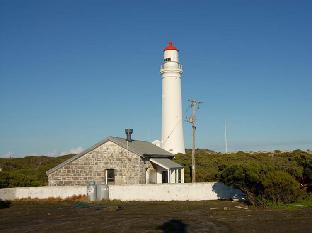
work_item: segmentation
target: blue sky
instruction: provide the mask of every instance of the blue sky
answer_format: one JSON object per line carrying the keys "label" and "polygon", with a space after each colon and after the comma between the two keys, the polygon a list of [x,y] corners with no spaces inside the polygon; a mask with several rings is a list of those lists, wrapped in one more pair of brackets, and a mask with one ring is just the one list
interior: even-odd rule
{"label": "blue sky", "polygon": [[[107,136],[124,136],[124,128],[134,128],[134,138],[152,141],[161,137],[161,81],[159,70],[162,59],[162,50],[170,39],[180,50],[180,56],[184,69],[182,83],[184,118],[189,113],[187,99],[191,97],[205,102],[198,113],[197,147],[224,151],[224,120],[228,121],[228,132],[229,150],[312,149],[312,29],[312,1],[246,1],[134,1],[79,1],[75,0],[55,1],[34,1],[0,0],[0,155],[57,154],[86,148]],[[186,147],[191,147],[191,127],[184,122]]]}

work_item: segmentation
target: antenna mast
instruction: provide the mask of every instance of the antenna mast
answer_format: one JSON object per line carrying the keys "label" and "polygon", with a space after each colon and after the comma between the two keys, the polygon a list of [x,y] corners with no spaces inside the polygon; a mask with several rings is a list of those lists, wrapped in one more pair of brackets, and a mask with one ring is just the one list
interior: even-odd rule
{"label": "antenna mast", "polygon": [[227,134],[227,123],[225,119],[225,151],[226,155],[228,153],[228,149]]}
{"label": "antenna mast", "polygon": [[188,119],[187,121],[192,125],[192,183],[195,183],[196,181],[196,176],[195,159],[195,140],[196,122],[196,112],[199,108],[199,104],[203,103],[202,102],[192,99],[187,100],[190,102],[190,106],[192,109],[192,114]]}

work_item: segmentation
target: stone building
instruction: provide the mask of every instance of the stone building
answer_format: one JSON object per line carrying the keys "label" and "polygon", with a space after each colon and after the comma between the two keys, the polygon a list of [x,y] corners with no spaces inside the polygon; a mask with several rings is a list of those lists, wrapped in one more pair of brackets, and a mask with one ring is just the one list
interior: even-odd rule
{"label": "stone building", "polygon": [[184,170],[182,166],[172,161],[174,155],[149,142],[136,140],[131,140],[115,137],[108,137],[79,154],[74,156],[62,163],[46,172],[48,179],[49,186],[80,185],[86,185],[89,181],[103,182],[110,184],[137,184],[160,183],[184,183]]}

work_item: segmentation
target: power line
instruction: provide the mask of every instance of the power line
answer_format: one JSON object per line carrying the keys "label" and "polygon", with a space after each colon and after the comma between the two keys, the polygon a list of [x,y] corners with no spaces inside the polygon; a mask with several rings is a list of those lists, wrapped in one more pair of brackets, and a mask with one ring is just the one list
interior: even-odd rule
{"label": "power line", "polygon": [[190,102],[190,106],[192,109],[192,113],[190,117],[189,116],[188,121],[192,126],[192,183],[195,183],[196,181],[196,174],[195,157],[195,139],[196,123],[197,119],[196,118],[196,112],[199,108],[199,105],[203,102],[192,99],[187,100]]}

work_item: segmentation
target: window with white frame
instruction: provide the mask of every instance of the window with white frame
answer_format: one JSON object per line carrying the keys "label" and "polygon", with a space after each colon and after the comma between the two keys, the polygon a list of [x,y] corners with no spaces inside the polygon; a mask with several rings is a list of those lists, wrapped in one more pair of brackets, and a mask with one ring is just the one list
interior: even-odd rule
{"label": "window with white frame", "polygon": [[114,184],[115,182],[115,170],[113,169],[106,169],[106,184]]}

